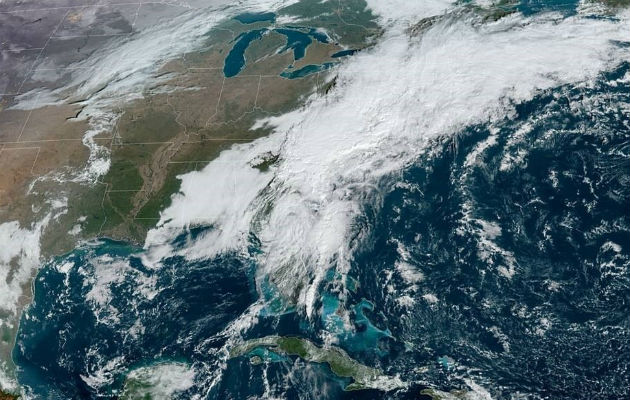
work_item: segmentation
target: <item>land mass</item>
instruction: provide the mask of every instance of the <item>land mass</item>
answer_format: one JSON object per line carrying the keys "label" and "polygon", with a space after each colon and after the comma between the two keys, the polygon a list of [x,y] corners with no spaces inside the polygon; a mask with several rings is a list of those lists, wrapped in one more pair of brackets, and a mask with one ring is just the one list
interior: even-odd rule
{"label": "land mass", "polygon": [[[335,375],[342,378],[351,378],[352,382],[346,386],[345,390],[375,389],[387,391],[406,386],[399,378],[388,376],[378,369],[369,367],[360,363],[352,358],[343,350],[334,346],[326,346],[320,347],[306,339],[295,337],[269,336],[261,338],[253,339],[234,347],[230,352],[231,358],[242,356],[247,354],[258,348],[265,348],[274,353],[283,355],[296,356],[308,362],[321,363],[327,364]],[[254,355],[252,360],[254,364],[262,361],[258,355]]]}
{"label": "land mass", "polygon": [[[334,70],[313,69],[290,80],[282,73],[341,61],[331,56],[347,48],[360,49],[370,45],[381,30],[363,0],[317,3],[303,0],[275,12],[277,17],[295,22],[289,24],[277,23],[275,18],[227,18],[208,30],[203,48],[170,60],[157,71],[158,83],[148,87],[134,100],[112,106],[115,123],[112,129],[85,140],[92,121],[84,116],[86,109],[103,88],[79,98],[72,94],[72,73],[75,63],[84,61],[120,37],[90,36],[90,32],[108,29],[111,20],[88,19],[79,7],[66,15],[51,13],[45,18],[61,20],[60,29],[75,31],[67,40],[53,40],[40,57],[33,51],[33,74],[24,77],[23,65],[18,63],[14,70],[1,72],[14,81],[5,91],[15,88],[15,94],[0,97],[0,221],[14,221],[7,227],[35,237],[42,251],[28,264],[22,250],[0,268],[0,277],[13,290],[21,290],[14,304],[0,305],[0,374],[14,375],[11,357],[22,309],[32,301],[31,282],[42,261],[69,251],[82,241],[105,237],[142,244],[148,231],[159,221],[160,211],[169,205],[171,196],[179,191],[179,175],[202,168],[235,143],[246,143],[269,134],[269,129],[250,129],[261,118],[282,114],[303,105],[309,96],[317,92],[325,93],[333,85]],[[224,73],[225,59],[241,34],[262,28],[266,32],[244,50],[244,64],[236,75],[228,77]],[[51,90],[65,88],[68,98],[64,104],[54,103],[25,109],[19,106],[23,93],[41,88]],[[95,148],[105,153],[110,161],[109,170],[95,180],[76,179],[85,169]],[[303,48],[289,41],[291,35],[319,38]],[[129,17],[123,10],[116,14],[122,28],[134,39],[131,23],[122,23]],[[252,168],[269,169],[279,158],[271,155]],[[50,66],[60,69],[59,76],[50,81]],[[149,6],[145,8],[158,7],[160,12],[171,12],[173,6]],[[42,39],[51,33],[41,31]],[[100,25],[85,27],[86,22]],[[45,26],[55,27],[57,20]],[[148,18],[140,11],[138,18]],[[81,29],[87,29],[81,38]]]}

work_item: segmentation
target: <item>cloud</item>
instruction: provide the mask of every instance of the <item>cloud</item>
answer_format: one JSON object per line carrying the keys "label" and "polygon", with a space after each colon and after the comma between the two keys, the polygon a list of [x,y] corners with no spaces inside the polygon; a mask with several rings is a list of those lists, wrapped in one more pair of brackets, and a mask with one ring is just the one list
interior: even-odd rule
{"label": "cloud", "polygon": [[[625,12],[618,20],[575,17],[564,18],[552,13],[529,18],[516,15],[483,25],[473,16],[443,18],[419,37],[408,37],[400,25],[390,27],[375,47],[354,56],[338,69],[336,88],[326,96],[312,98],[304,108],[258,123],[275,126],[275,134],[250,144],[235,146],[201,171],[182,176],[182,193],[175,196],[172,206],[164,211],[158,228],[151,232],[146,243],[147,248],[159,249],[174,232],[193,224],[211,224],[215,229],[182,252],[192,257],[209,257],[228,249],[242,249],[250,231],[261,240],[263,252],[259,259],[260,273],[270,276],[283,293],[290,295],[298,290],[299,298],[310,314],[316,288],[327,270],[334,266],[343,274],[352,258],[354,223],[366,204],[378,205],[380,180],[405,168],[426,150],[430,139],[456,132],[468,125],[506,116],[511,110],[510,104],[532,98],[538,91],[569,83],[583,82],[595,78],[599,72],[628,58],[628,49],[615,45],[613,41],[626,41],[628,16]],[[281,162],[267,174],[253,170],[247,161],[270,150],[280,154]],[[386,16],[395,19],[398,14]]]}

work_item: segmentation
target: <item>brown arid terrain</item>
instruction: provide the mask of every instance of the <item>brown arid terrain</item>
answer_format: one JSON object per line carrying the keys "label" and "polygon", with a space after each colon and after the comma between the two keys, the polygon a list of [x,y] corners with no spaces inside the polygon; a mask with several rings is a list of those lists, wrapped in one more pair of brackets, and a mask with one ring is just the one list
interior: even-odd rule
{"label": "brown arid terrain", "polygon": [[[294,62],[292,50],[279,51],[287,42],[286,37],[273,31],[251,44],[245,52],[246,65],[237,76],[226,78],[223,72],[224,60],[240,33],[268,25],[265,21],[247,25],[228,18],[207,33],[205,48],[168,60],[155,74],[158,83],[144,88],[141,95],[130,101],[116,103],[110,110],[116,118],[113,128],[86,140],[91,121],[82,115],[92,93],[83,98],[73,95],[73,73],[84,67],[74,67],[122,37],[132,36],[158,16],[182,13],[176,6],[155,4],[99,5],[84,8],[71,4],[53,8],[47,13],[35,4],[22,5],[26,9],[5,11],[0,18],[14,24],[17,32],[34,20],[43,31],[34,33],[35,39],[16,44],[3,43],[3,64],[6,68],[0,77],[0,187],[0,222],[17,221],[20,227],[38,233],[41,249],[40,262],[69,251],[82,241],[102,237],[125,240],[141,245],[147,232],[159,219],[161,211],[179,187],[178,175],[200,169],[232,144],[249,142],[269,133],[268,128],[250,129],[257,119],[284,113],[302,105],[313,93],[327,91],[335,72],[317,72],[298,79],[288,79],[279,75],[291,64],[295,70],[307,65],[336,61],[331,55],[343,49],[366,47],[379,31],[370,12],[354,12],[354,1],[306,21],[308,25],[323,28],[336,39],[326,44],[313,40],[303,58]],[[21,311],[31,300],[31,279],[19,281],[22,293],[14,310],[0,310],[0,359],[10,368],[11,353]],[[111,163],[107,172],[95,180],[77,178],[87,166],[94,148],[105,151]],[[67,100],[51,102],[30,94],[41,88],[58,91]],[[19,256],[4,266],[8,285],[22,268]],[[287,13],[305,13],[298,2]],[[36,106],[20,107],[25,102],[35,102]],[[26,271],[33,277],[37,268]],[[3,393],[0,398],[13,398]]]}
{"label": "brown arid terrain", "polygon": [[0,400],[15,400],[19,397],[11,394],[0,392]]}
{"label": "brown arid terrain", "polygon": [[[134,0],[0,0],[0,400],[27,398],[181,398],[149,391],[165,381],[188,398],[211,398],[211,388],[236,383],[216,398],[272,398],[295,382],[311,379],[315,388],[347,380],[340,391],[373,389],[434,398],[475,398],[551,397],[538,387],[574,386],[571,393],[605,393],[596,381],[606,373],[614,378],[610,393],[622,393],[615,371],[626,370],[625,358],[599,363],[600,350],[626,336],[627,326],[596,314],[613,309],[616,292],[592,303],[572,304],[579,292],[564,290],[583,278],[573,271],[584,270],[584,288],[603,293],[590,276],[623,277],[615,269],[628,251],[612,238],[586,254],[604,230],[628,232],[616,215],[623,194],[613,186],[603,204],[570,190],[582,184],[594,195],[606,169],[582,154],[606,155],[594,146],[580,149],[592,121],[628,126],[618,105],[598,115],[598,103],[628,85],[627,43],[620,22],[627,22],[629,0],[578,0],[564,16],[562,2],[482,1],[426,2],[343,0],[318,1]],[[550,137],[574,137],[582,136],[568,144],[567,166],[549,162],[557,152]],[[593,235],[574,221],[593,219]],[[570,352],[577,347],[595,355],[595,361]],[[600,164],[629,159],[623,150]],[[588,115],[572,133],[570,118]],[[247,390],[256,377],[262,396]],[[535,359],[531,343],[546,345]],[[622,73],[609,70],[613,62],[623,62]],[[238,366],[221,380],[228,363]],[[194,264],[185,280],[184,262]],[[510,386],[509,376],[527,381]],[[307,385],[306,396],[321,397]],[[492,393],[481,387],[496,381]],[[584,324],[584,336],[572,336]],[[574,214],[558,212],[578,206]]]}
{"label": "brown arid terrain", "polygon": [[[23,225],[36,221],[30,205],[39,202],[37,193],[53,191],[57,184],[76,196],[66,214],[60,217],[54,230],[58,234],[73,227],[77,219],[86,214],[81,223],[81,232],[69,240],[59,237],[43,240],[54,247],[44,246],[51,255],[71,248],[76,240],[102,236],[141,242],[147,229],[159,218],[159,211],[168,201],[168,197],[177,190],[177,174],[201,168],[231,143],[251,141],[265,134],[265,130],[251,131],[250,127],[259,118],[283,113],[300,105],[309,95],[325,86],[330,79],[330,74],[315,73],[299,79],[285,79],[279,74],[294,61],[290,51],[273,54],[287,41],[282,35],[272,32],[248,48],[245,54],[247,65],[237,76],[225,79],[222,70],[225,57],[238,33],[257,27],[233,21],[227,21],[208,34],[208,48],[169,62],[157,73],[174,76],[157,86],[148,88],[140,99],[119,106],[117,124],[111,133],[93,138],[96,143],[109,149],[111,156],[111,166],[107,174],[94,185],[81,185],[69,190],[72,184],[44,178],[64,170],[81,168],[87,161],[89,150],[82,141],[89,122],[80,118],[82,110],[80,101],[25,110],[8,108],[16,96],[3,96],[0,117],[0,146],[2,169],[0,173],[0,213],[3,220],[19,220]],[[339,44],[314,42],[307,50],[305,57],[295,62],[294,68],[331,61],[330,55],[342,49]],[[374,25],[345,35],[350,46],[364,46],[368,38],[379,32]],[[72,26],[81,22],[81,12],[73,10],[66,15],[60,29],[72,30]],[[101,202],[92,201],[92,196],[101,197]]]}

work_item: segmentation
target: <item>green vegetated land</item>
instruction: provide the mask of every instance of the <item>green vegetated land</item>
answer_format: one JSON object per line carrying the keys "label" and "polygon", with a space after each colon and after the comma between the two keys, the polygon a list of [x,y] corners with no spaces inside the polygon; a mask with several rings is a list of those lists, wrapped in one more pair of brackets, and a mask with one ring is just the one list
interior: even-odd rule
{"label": "green vegetated land", "polygon": [[[353,359],[343,350],[334,346],[326,346],[320,347],[308,340],[297,337],[268,336],[261,338],[253,339],[233,348],[230,353],[231,358],[247,355],[257,348],[265,348],[274,353],[282,355],[296,356],[308,362],[321,363],[327,364],[335,375],[342,378],[351,378],[352,382],[346,386],[344,390],[358,390],[370,388],[382,390],[391,390],[405,385],[398,378],[385,375],[380,370],[366,366]],[[259,361],[255,357],[254,361]],[[258,355],[254,356],[260,358]]]}
{"label": "green vegetated land", "polygon": [[4,392],[0,390],[0,400],[15,400],[19,398],[19,396],[14,395],[7,393]]}
{"label": "green vegetated land", "polygon": [[[287,112],[303,105],[309,96],[317,92],[324,93],[333,85],[334,69],[310,74],[297,79],[286,79],[279,74],[288,69],[339,61],[330,55],[347,48],[363,48],[370,45],[380,31],[364,1],[314,3],[303,0],[277,12],[278,16],[298,16],[300,22],[290,26],[303,32],[316,28],[328,34],[329,43],[312,40],[303,58],[295,61],[292,49],[278,52],[287,42],[287,37],[271,30],[284,26],[267,22],[244,24],[234,19],[227,19],[208,31],[204,48],[169,61],[157,74],[166,78],[155,87],[146,88],[141,99],[117,106],[118,118],[114,130],[97,135],[93,141],[109,152],[111,163],[108,173],[92,185],[72,179],[84,166],[90,152],[82,143],[83,134],[89,127],[87,121],[80,118],[83,98],[72,98],[72,104],[45,107],[28,112],[29,124],[24,131],[24,139],[39,140],[37,149],[18,154],[10,160],[18,176],[0,177],[0,183],[12,189],[0,202],[0,211],[6,220],[18,220],[21,226],[28,227],[45,217],[51,200],[68,199],[64,212],[55,214],[43,231],[41,238],[42,257],[47,258],[70,251],[82,240],[104,237],[142,243],[148,231],[159,221],[160,211],[169,205],[171,196],[180,190],[179,175],[201,169],[225,150],[238,143],[246,143],[269,134],[269,128],[250,129],[257,120]],[[226,79],[223,72],[225,59],[239,35],[250,30],[267,28],[267,34],[252,42],[245,52],[246,64],[239,74]],[[30,282],[25,285],[18,312],[8,318],[15,328],[0,332],[0,359],[6,363],[8,374],[14,373],[10,356],[21,311],[30,301]],[[4,110],[0,122],[7,140],[21,134],[18,128],[26,117],[26,111]],[[271,155],[251,166],[267,172],[279,160],[277,155]],[[34,176],[37,180],[33,190],[27,190]]]}
{"label": "green vegetated land", "polygon": [[162,85],[178,89],[167,93],[152,89],[145,93],[144,98],[126,106],[119,119],[111,146],[111,166],[108,173],[94,190],[96,199],[78,203],[66,220],[86,215],[81,237],[105,236],[142,242],[147,230],[156,225],[161,210],[168,206],[171,196],[179,190],[179,175],[202,168],[222,151],[237,143],[245,143],[269,134],[269,129],[250,129],[257,119],[278,115],[299,107],[311,93],[329,90],[334,72],[314,73],[298,79],[286,79],[279,75],[289,66],[298,69],[304,64],[321,64],[334,61],[330,56],[344,48],[364,48],[381,32],[364,1],[355,0],[341,4],[334,2],[316,3],[302,1],[280,10],[277,14],[299,16],[301,27],[322,29],[330,36],[330,43],[311,42],[303,59],[295,61],[291,50],[278,53],[277,49],[286,43],[286,37],[272,31],[250,44],[245,53],[246,65],[238,75],[226,79],[223,73],[224,61],[238,35],[249,30],[270,26],[268,21],[245,25],[235,20],[226,20],[207,34],[208,47],[199,52],[188,54],[167,64],[160,73],[172,73],[175,77]]}

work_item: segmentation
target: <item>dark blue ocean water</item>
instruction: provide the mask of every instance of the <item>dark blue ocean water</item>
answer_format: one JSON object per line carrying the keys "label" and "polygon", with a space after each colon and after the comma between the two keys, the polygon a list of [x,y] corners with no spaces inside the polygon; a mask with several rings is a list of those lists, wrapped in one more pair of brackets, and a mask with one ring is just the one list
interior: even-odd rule
{"label": "dark blue ocean water", "polygon": [[[332,269],[320,289],[317,316],[310,320],[280,297],[270,281],[263,281],[261,296],[270,301],[257,320],[244,334],[246,339],[270,335],[299,335],[321,345],[324,335],[332,335],[353,358],[409,382],[409,388],[387,393],[378,391],[343,392],[348,380],[336,377],[327,366],[285,357],[255,366],[245,357],[231,359],[222,367],[219,350],[229,338],[221,332],[259,298],[253,281],[257,267],[250,257],[229,253],[208,260],[188,261],[181,257],[167,258],[160,269],[151,269],[141,262],[142,249],[105,239],[79,247],[43,266],[34,282],[34,300],[22,317],[13,355],[21,382],[35,399],[115,399],[130,369],[177,360],[196,369],[195,385],[175,398],[243,399],[261,397],[264,393],[289,399],[418,399],[426,384],[444,390],[467,387],[464,380],[471,379],[491,392],[494,398],[518,398],[519,393],[530,398],[567,399],[621,399],[630,397],[630,136],[630,83],[619,80],[630,68],[628,63],[601,76],[593,87],[563,87],[538,94],[533,100],[513,105],[515,112],[503,121],[470,127],[433,143],[433,151],[379,184],[379,201],[363,203],[363,216],[354,222],[356,249],[348,277]],[[246,66],[245,50],[273,28],[247,31],[237,37],[225,61],[224,76],[234,77]],[[288,40],[283,51],[291,51],[297,61],[314,40],[326,43],[329,37],[311,28],[287,27],[275,30]],[[578,1],[520,1],[516,8],[526,15],[549,10],[574,14]],[[275,22],[274,13],[246,13],[235,18],[242,23]],[[197,226],[174,241],[175,247],[211,228]],[[286,73],[295,79],[326,67],[311,65]],[[351,330],[344,326],[340,311],[350,312]],[[214,386],[210,383],[220,367],[226,368]],[[252,236],[250,252],[259,252],[256,238]],[[334,56],[350,55],[351,49]],[[348,290],[342,294],[340,281]]]}
{"label": "dark blue ocean water", "polygon": [[[103,240],[80,248],[56,260],[42,270],[35,281],[35,300],[23,317],[14,358],[20,369],[19,380],[44,399],[114,398],[110,391],[121,387],[124,370],[112,372],[113,380],[100,391],[90,388],[81,377],[89,375],[108,360],[124,356],[125,369],[167,360],[184,360],[190,362],[203,362],[206,353],[198,348],[202,342],[207,353],[223,344],[223,339],[215,335],[255,300],[247,264],[234,256],[226,255],[212,260],[195,263],[187,262],[179,257],[169,258],[160,272],[146,269],[138,257],[139,250],[123,243]],[[100,299],[105,291],[109,294],[102,304],[95,303],[90,295],[95,292]],[[58,266],[73,263],[68,272],[60,272]],[[136,335],[134,326],[141,327]]]}
{"label": "dark blue ocean water", "polygon": [[[579,5],[579,0],[521,0],[517,1],[509,1],[493,3],[493,7],[507,11],[515,10],[527,16],[528,16],[543,12],[557,12],[567,16],[574,15]],[[464,3],[473,4],[472,0],[465,0]]]}
{"label": "dark blue ocean water", "polygon": [[[301,59],[305,56],[306,50],[313,40],[328,44],[330,40],[326,34],[314,28],[307,28],[299,26],[288,26],[279,28],[267,29],[256,29],[241,34],[234,40],[234,44],[226,58],[223,69],[225,77],[234,77],[246,66],[245,52],[249,46],[257,40],[261,40],[266,32],[272,31],[285,36],[287,41],[285,47],[279,52],[292,51],[296,61]],[[568,16],[575,14],[579,1],[575,0],[526,0],[515,3],[500,4],[496,6],[507,11],[517,11],[527,16],[542,12],[558,12]],[[297,71],[292,71],[290,67],[281,73],[282,77],[290,79],[301,78],[316,72],[327,69],[335,64],[330,62],[319,65],[308,65]],[[233,18],[244,24],[250,24],[258,22],[275,22],[276,15],[271,12],[266,13],[243,13]],[[335,53],[330,57],[337,58],[354,55],[358,49],[347,49]]]}
{"label": "dark blue ocean water", "polygon": [[[152,270],[141,263],[141,249],[107,240],[83,246],[43,267],[34,283],[35,299],[22,318],[14,354],[20,381],[40,399],[82,399],[115,398],[129,369],[174,360],[187,363],[199,371],[193,388],[177,397],[185,400],[196,393],[211,399],[240,399],[269,393],[289,399],[386,398],[416,398],[427,383],[444,390],[463,387],[467,378],[488,389],[495,398],[509,398],[518,392],[536,398],[571,399],[621,399],[630,396],[630,240],[630,117],[621,105],[630,103],[630,84],[620,79],[630,68],[628,63],[602,76],[593,87],[563,87],[538,94],[532,101],[514,105],[514,115],[493,124],[477,125],[434,143],[434,151],[380,184],[382,202],[364,204],[364,216],[355,222],[358,242],[349,277],[331,270],[320,290],[317,318],[310,320],[278,298],[245,333],[245,339],[273,334],[298,335],[321,344],[323,332],[335,336],[340,346],[356,359],[410,382],[409,388],[387,393],[377,391],[343,392],[348,380],[335,377],[326,366],[283,357],[261,365],[250,364],[246,356],[229,360],[220,381],[210,389],[210,380],[226,338],[221,331],[256,300],[253,261],[231,254],[192,263],[176,256],[166,260],[162,269]],[[106,379],[98,388],[90,387],[84,379],[100,370]],[[174,245],[185,246],[186,241],[210,228],[200,227],[182,235]],[[349,331],[339,318],[339,310],[348,310],[353,326]],[[277,295],[271,283],[265,284],[263,295],[270,299]],[[423,274],[419,280],[410,279],[406,269]],[[340,281],[350,290],[340,297]],[[259,251],[253,237],[251,252]]]}
{"label": "dark blue ocean water", "polygon": [[516,9],[525,15],[531,15],[536,13],[550,11],[559,12],[565,15],[572,15],[576,13],[576,9],[579,4],[579,0],[523,0],[518,2]]}
{"label": "dark blue ocean water", "polygon": [[[563,399],[626,398],[630,392],[630,192],[630,114],[620,105],[630,102],[629,82],[616,83],[629,70],[629,64],[604,76],[593,89],[567,87],[541,94],[532,101],[515,105],[515,116],[492,126],[483,125],[470,128],[457,137],[443,141],[441,152],[424,158],[396,179],[380,210],[367,210],[364,225],[373,235],[356,260],[352,274],[359,283],[357,298],[369,298],[376,306],[374,316],[391,331],[393,339],[382,343],[390,349],[389,367],[411,378],[440,382],[444,389],[462,384],[460,376],[467,376],[491,390],[494,398],[509,398],[516,393],[531,394],[544,398]],[[421,282],[412,286],[393,265],[403,260],[425,275]],[[427,372],[417,373],[408,365],[431,365]],[[510,279],[500,269],[510,264],[515,270]],[[472,152],[493,142],[469,163]],[[399,300],[404,294],[416,301],[409,306]],[[407,251],[401,258],[400,246]]]}

